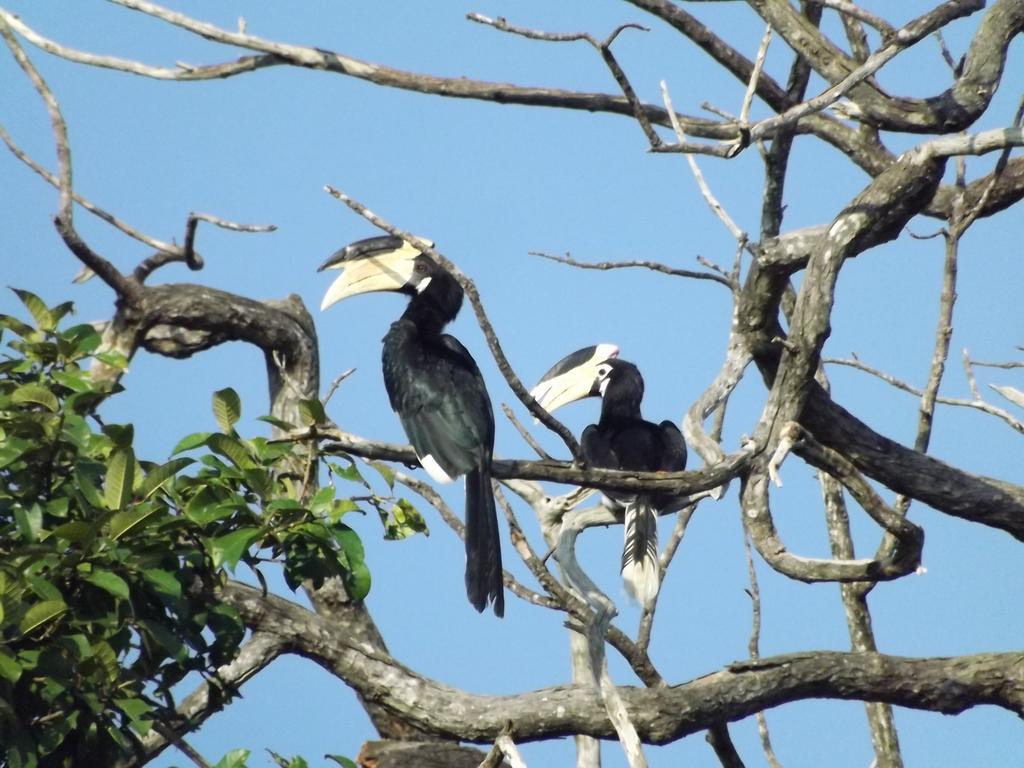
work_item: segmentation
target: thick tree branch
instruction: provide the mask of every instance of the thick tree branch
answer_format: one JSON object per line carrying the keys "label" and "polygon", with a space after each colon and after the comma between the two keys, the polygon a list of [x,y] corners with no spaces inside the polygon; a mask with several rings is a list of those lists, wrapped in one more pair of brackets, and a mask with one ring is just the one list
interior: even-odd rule
{"label": "thick tree branch", "polygon": [[[855,118],[866,120],[881,129],[922,133],[959,131],[969,127],[987,107],[1001,78],[1009,43],[1024,25],[1024,3],[1019,0],[1000,0],[984,17],[973,40],[961,75],[950,89],[937,96],[925,99],[892,98],[874,84],[865,83],[850,92],[853,103],[848,111]],[[835,85],[858,68],[858,64],[831,42],[784,0],[748,0],[749,4],[803,57],[808,60],[818,73]],[[916,42],[954,20],[982,9],[985,0],[949,0],[904,27],[887,46],[901,49]]]}
{"label": "thick tree branch", "polygon": [[[846,653],[822,651],[787,655],[737,663],[688,683],[659,689],[618,688],[619,692],[644,743],[664,744],[724,721],[734,721],[787,702],[815,698],[882,701],[918,709],[953,714],[981,704],[996,705],[1024,717],[1024,653],[1016,652],[933,659],[911,659],[868,653]],[[370,700],[428,732],[480,743],[492,743],[511,719],[518,743],[582,733],[604,739],[616,737],[598,696],[591,687],[561,686],[509,696],[470,695],[418,675],[385,654],[352,641],[322,617],[281,598],[263,595],[256,589],[235,584],[225,591],[225,597],[251,625],[288,639],[291,650],[322,665]]]}

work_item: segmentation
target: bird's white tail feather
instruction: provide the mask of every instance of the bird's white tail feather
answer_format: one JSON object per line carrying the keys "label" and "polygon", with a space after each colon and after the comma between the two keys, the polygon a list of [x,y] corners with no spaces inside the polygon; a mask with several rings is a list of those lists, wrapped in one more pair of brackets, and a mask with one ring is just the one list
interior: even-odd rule
{"label": "bird's white tail feather", "polygon": [[644,607],[650,604],[658,592],[660,584],[657,537],[656,516],[653,510],[642,502],[628,502],[625,508],[625,541],[622,559],[622,576],[627,593]]}

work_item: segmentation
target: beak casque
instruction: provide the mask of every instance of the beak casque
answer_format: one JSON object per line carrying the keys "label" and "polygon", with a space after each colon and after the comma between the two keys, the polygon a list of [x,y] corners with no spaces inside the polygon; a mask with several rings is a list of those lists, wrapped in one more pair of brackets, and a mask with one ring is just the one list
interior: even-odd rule
{"label": "beak casque", "polygon": [[[383,291],[400,291],[412,279],[416,259],[421,252],[409,242],[393,236],[385,236],[366,239],[347,245],[328,258],[317,271],[328,269],[343,269],[342,274],[331,284],[321,303],[321,311],[337,302],[358,294]],[[423,240],[430,248],[433,244],[429,241]]]}
{"label": "beak casque", "polygon": [[552,412],[558,408],[574,401],[598,394],[593,387],[598,378],[598,368],[603,363],[618,356],[620,350],[615,344],[604,343],[581,349],[565,357],[549,370],[532,390],[531,394],[546,411]]}

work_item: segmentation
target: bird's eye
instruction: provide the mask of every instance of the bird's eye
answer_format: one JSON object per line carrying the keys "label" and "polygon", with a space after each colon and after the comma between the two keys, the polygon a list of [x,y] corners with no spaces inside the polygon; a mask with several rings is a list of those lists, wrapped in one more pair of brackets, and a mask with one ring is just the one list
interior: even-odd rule
{"label": "bird's eye", "polygon": [[427,270],[426,264],[422,262],[417,261],[415,264],[414,269],[415,272],[421,274],[425,273]]}
{"label": "bird's eye", "polygon": [[599,378],[602,379],[606,378],[611,372],[611,366],[606,365],[598,366],[597,373]]}

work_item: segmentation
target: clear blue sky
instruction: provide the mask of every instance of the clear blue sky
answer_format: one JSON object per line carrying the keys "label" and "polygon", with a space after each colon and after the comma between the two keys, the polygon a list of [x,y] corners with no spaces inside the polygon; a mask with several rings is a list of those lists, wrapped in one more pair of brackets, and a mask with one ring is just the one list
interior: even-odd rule
{"label": "clear blue sky", "polygon": [[[72,139],[76,191],[155,237],[180,240],[187,213],[196,209],[241,222],[277,224],[276,234],[237,234],[202,228],[197,243],[208,264],[200,274],[170,266],[157,278],[206,284],[263,299],[298,293],[314,311],[329,280],[314,269],[333,249],[376,231],[321,190],[325,183],[341,188],[401,228],[429,237],[476,282],[511,363],[531,383],[562,355],[588,343],[615,341],[646,376],[645,416],[678,420],[719,369],[728,328],[729,296],[720,286],[637,271],[582,272],[531,257],[528,251],[570,252],[580,260],[651,259],[693,268],[698,255],[727,266],[735,243],[703,202],[682,157],[650,155],[638,125],[619,117],[449,100],[377,87],[335,75],[279,68],[215,83],[167,83],[69,64],[28,48],[63,106]],[[250,34],[326,48],[403,69],[442,75],[615,92],[600,57],[584,43],[555,45],[514,38],[464,20],[469,10],[552,31],[589,31],[601,37],[623,21],[653,25],[651,33],[626,31],[614,48],[643,99],[658,101],[658,80],[667,79],[677,109],[695,115],[704,100],[738,113],[743,89],[681,38],[624,2],[600,1],[296,3],[174,0],[173,8],[231,29],[245,15]],[[477,615],[463,597],[461,545],[424,503],[431,536],[386,543],[375,518],[357,519],[375,581],[368,604],[395,657],[422,674],[480,693],[511,693],[568,681],[567,642],[561,615],[526,606],[509,595],[506,619]],[[926,527],[925,573],[877,588],[870,603],[881,650],[919,657],[1021,649],[1024,557],[1009,535],[948,518],[915,503],[912,517]],[[751,619],[736,486],[723,501],[699,508],[666,582],[652,648],[653,659],[668,681],[681,683],[745,656]],[[827,355],[859,357],[919,386],[931,357],[943,254],[941,242],[903,239],[862,256],[843,270]],[[210,760],[240,746],[312,758],[329,752],[353,755],[374,733],[350,690],[309,663],[286,657],[243,688],[244,696],[190,739]],[[136,422],[140,455],[159,460],[184,433],[213,428],[209,393],[229,385],[241,392],[251,433],[265,428],[251,419],[267,411],[264,366],[258,350],[234,343],[182,363],[140,353],[105,418]],[[1011,359],[1022,341],[1018,273],[1024,218],[1012,211],[972,230],[963,243],[953,352],[943,394],[968,396],[958,350],[986,359]],[[0,154],[3,283],[36,291],[50,303],[74,299],[82,322],[109,318],[112,294],[100,281],[70,285],[78,265],[51,228],[58,195],[5,151]],[[345,430],[380,439],[402,441],[401,428],[386,401],[379,366],[380,339],[404,300],[380,295],[350,300],[317,317],[324,389],[341,370],[358,368],[330,403],[329,413]],[[43,34],[74,47],[164,65],[221,61],[239,55],[100,0],[0,0]],[[955,718],[898,709],[897,721],[907,766],[1018,765],[1024,744],[1020,721],[1005,711],[982,707]],[[775,749],[787,766],[867,766],[873,757],[861,704],[811,701],[768,712]],[[762,654],[849,647],[837,586],[795,584],[758,563],[763,602]],[[805,138],[797,143],[787,189],[786,229],[827,222],[867,179],[833,151]],[[1019,436],[977,412],[940,410],[933,442],[934,454],[972,471],[1019,482]],[[793,458],[772,501],[781,535],[794,553],[825,557],[828,547],[814,472]],[[913,443],[917,401],[857,372],[834,370],[835,399],[896,440]],[[43,106],[8,56],[0,56],[0,119],[31,156],[54,168],[52,136]],[[740,226],[757,233],[762,168],[753,148],[734,161],[699,160],[710,186]],[[633,633],[638,618],[617,579],[622,529],[589,530],[580,543],[581,562],[621,609],[620,626]],[[882,84],[901,95],[933,96],[950,82],[933,40],[906,55],[914,65],[881,72]],[[763,30],[743,4],[709,3],[687,6],[752,58]],[[77,226],[93,247],[127,271],[149,252],[81,211]],[[727,450],[753,428],[763,403],[764,385],[753,371],[733,399],[726,431]],[[495,405],[515,400],[495,368],[469,311],[453,327],[481,364]],[[1002,88],[978,129],[1008,125],[1024,84],[1018,40]],[[717,765],[700,734],[647,754],[653,767]],[[522,748],[530,766],[570,765],[571,740]],[[731,727],[748,766],[762,763],[753,719]],[[499,414],[497,453],[526,458],[530,451]],[[596,417],[596,401],[567,408],[563,417],[577,431]],[[859,553],[873,552],[879,531],[854,513]],[[958,57],[977,18],[957,23],[946,39]],[[980,382],[1024,386],[1018,372],[979,370]],[[788,57],[775,41],[768,70],[784,82]],[[928,9],[928,2],[898,3],[900,23]],[[623,685],[637,682],[613,655],[612,676]],[[617,744],[604,746],[606,766],[624,765]],[[522,510],[529,537],[543,550],[536,523]],[[937,222],[921,219],[911,225],[917,234],[935,231]],[[990,158],[967,163],[972,177],[990,168]],[[17,301],[0,293],[0,312],[16,312]],[[169,750],[156,766],[188,764]],[[508,545],[505,562],[525,577]],[[461,489],[447,496],[461,510]]]}

